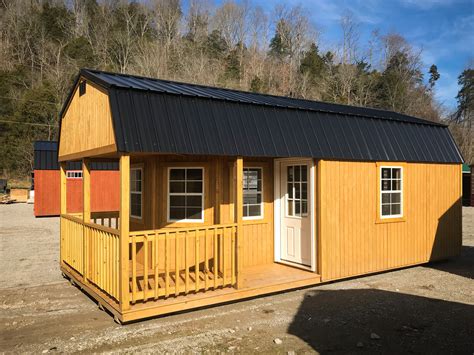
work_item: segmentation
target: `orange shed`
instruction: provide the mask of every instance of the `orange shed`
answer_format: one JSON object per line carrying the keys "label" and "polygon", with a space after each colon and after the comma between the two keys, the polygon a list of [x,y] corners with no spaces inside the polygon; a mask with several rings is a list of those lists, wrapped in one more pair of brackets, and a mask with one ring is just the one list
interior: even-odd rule
{"label": "orange shed", "polygon": [[[34,211],[35,217],[48,216],[55,216],[60,214],[60,179],[59,166],[57,158],[57,142],[53,141],[36,141],[34,147],[34,188],[35,194]],[[115,162],[92,162],[91,167],[91,209],[94,213],[119,209],[119,179],[118,164]],[[77,213],[82,211],[83,207],[83,200],[82,167],[81,162],[69,162],[67,168],[67,211],[70,213]]]}

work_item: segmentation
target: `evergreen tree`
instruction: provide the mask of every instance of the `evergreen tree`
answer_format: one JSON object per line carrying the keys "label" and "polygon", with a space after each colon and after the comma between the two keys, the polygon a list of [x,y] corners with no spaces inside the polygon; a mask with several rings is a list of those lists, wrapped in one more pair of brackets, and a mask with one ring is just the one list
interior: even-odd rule
{"label": "evergreen tree", "polygon": [[431,90],[434,88],[436,82],[440,77],[437,66],[434,64],[430,66],[429,72],[430,76],[429,81],[429,86]]}
{"label": "evergreen tree", "polygon": [[274,37],[272,38],[269,46],[270,48],[269,54],[273,57],[282,60],[289,56],[291,52],[290,33],[290,28],[284,19],[280,19],[277,24]]}
{"label": "evergreen tree", "polygon": [[322,77],[325,66],[325,62],[323,58],[318,54],[318,48],[314,42],[310,46],[309,50],[305,52],[300,65],[300,72],[303,74],[309,74],[310,81],[313,85]]}

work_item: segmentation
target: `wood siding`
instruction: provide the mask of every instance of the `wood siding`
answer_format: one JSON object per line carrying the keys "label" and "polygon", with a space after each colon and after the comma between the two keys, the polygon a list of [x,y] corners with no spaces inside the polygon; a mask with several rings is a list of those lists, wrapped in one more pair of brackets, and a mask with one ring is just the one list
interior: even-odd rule
{"label": "wood siding", "polygon": [[326,281],[417,264],[449,257],[459,254],[462,240],[461,229],[461,165],[424,164],[404,163],[404,220],[396,222],[377,221],[377,197],[378,193],[377,164],[366,162],[353,162],[319,161],[318,166],[319,190],[318,203],[320,211],[318,232],[320,236],[318,256],[322,280]]}
{"label": "wood siding", "polygon": [[90,84],[86,84],[86,93],[80,97],[77,87],[61,122],[61,130],[59,146],[59,161],[71,160],[94,155],[90,152],[97,152],[108,153],[116,151],[115,139],[110,108],[108,95],[102,90]]}
{"label": "wood siding", "polygon": [[[138,165],[143,167],[143,216],[141,221],[131,217],[130,224],[130,230],[134,231],[159,229],[164,228],[187,228],[220,224],[234,223],[234,195],[233,166],[235,159],[231,158],[200,156],[187,157],[179,156],[154,156],[133,156],[131,162],[131,166]],[[243,221],[243,238],[242,242],[243,256],[243,267],[268,264],[274,261],[273,212],[273,164],[271,159],[244,159],[244,167],[263,167],[263,185],[264,215],[263,219]],[[183,223],[167,222],[167,175],[168,167],[181,166],[204,167],[205,185],[204,201],[205,206],[204,223]]]}

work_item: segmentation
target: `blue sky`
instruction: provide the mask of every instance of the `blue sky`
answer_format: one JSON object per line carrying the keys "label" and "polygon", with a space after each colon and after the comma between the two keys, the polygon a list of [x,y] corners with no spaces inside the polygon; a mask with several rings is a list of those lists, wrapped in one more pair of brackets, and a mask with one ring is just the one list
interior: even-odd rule
{"label": "blue sky", "polygon": [[436,97],[449,109],[453,109],[456,105],[455,97],[458,91],[457,78],[462,71],[474,58],[474,0],[312,0],[306,1],[290,0],[286,1],[272,0],[255,0],[250,3],[263,7],[270,14],[276,4],[301,5],[306,9],[312,23],[320,32],[319,41],[323,49],[328,48],[341,41],[340,15],[349,10],[358,21],[361,34],[361,44],[365,44],[373,30],[379,29],[381,33],[394,32],[400,33],[417,49],[422,49],[422,59],[425,65],[425,74],[431,64],[436,64],[441,75],[435,90]]}

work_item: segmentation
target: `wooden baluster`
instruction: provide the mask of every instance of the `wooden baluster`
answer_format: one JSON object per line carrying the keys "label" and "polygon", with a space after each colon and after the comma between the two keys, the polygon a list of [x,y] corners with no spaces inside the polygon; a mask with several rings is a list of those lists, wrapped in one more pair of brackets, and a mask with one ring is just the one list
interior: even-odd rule
{"label": "wooden baluster", "polygon": [[214,229],[213,237],[214,255],[214,266],[213,264],[214,270],[214,289],[217,289],[218,283],[217,285],[218,275],[218,260],[219,262],[218,253],[218,228]]}
{"label": "wooden baluster", "polygon": [[226,255],[226,240],[225,242],[226,236],[226,230],[224,227],[222,230],[222,254],[223,258],[222,259],[223,277],[223,281],[222,286],[224,287],[226,284],[227,275],[226,264],[227,259],[228,259]]}
{"label": "wooden baluster", "polygon": [[155,231],[154,241],[153,241],[155,260],[154,270],[155,274],[155,283],[154,296],[155,300],[157,300],[159,296],[158,292],[159,290],[159,241],[159,236]]}
{"label": "wooden baluster", "polygon": [[200,285],[199,264],[199,235],[198,231],[196,231],[194,232],[195,236],[195,290],[196,292],[199,291]]}
{"label": "wooden baluster", "polygon": [[186,295],[189,291],[189,258],[188,247],[189,249],[188,241],[189,237],[188,232],[184,232],[185,244],[185,293]]}
{"label": "wooden baluster", "polygon": [[144,270],[144,278],[143,285],[144,301],[147,301],[148,287],[148,234],[145,234],[144,237],[144,264],[143,266]]}
{"label": "wooden baluster", "polygon": [[169,268],[169,242],[169,234],[170,233],[166,232],[165,237],[165,297],[169,296],[170,271]]}
{"label": "wooden baluster", "polygon": [[179,254],[180,256],[179,249],[179,245],[178,241],[179,233],[175,233],[175,296],[178,296],[179,294]]}
{"label": "wooden baluster", "polygon": [[204,274],[205,286],[205,290],[209,289],[208,288],[208,271],[209,267],[208,262],[208,230],[206,227],[204,234],[204,243],[205,247],[204,248],[204,252],[205,264],[203,274]]}
{"label": "wooden baluster", "polygon": [[233,225],[230,229],[231,233],[231,281],[232,285],[234,285],[236,280],[235,275],[235,238],[234,227]]}
{"label": "wooden baluster", "polygon": [[136,273],[137,275],[136,256],[136,237],[134,234],[132,237],[132,297],[131,302],[135,304],[136,298],[136,287],[137,279]]}

